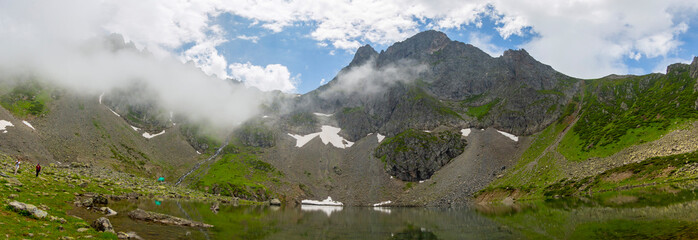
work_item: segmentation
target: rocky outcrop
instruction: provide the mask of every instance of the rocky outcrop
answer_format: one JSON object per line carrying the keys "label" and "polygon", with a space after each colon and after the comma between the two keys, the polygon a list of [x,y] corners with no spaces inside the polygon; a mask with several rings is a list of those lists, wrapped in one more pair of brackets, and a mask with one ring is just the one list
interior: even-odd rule
{"label": "rocky outcrop", "polygon": [[248,123],[239,128],[235,131],[235,135],[238,140],[243,145],[247,146],[267,148],[275,146],[275,133],[269,128],[262,124]]}
{"label": "rocky outcrop", "polygon": [[16,212],[20,213],[20,214],[33,217],[37,219],[42,219],[46,217],[47,217],[48,213],[36,207],[35,205],[29,204],[24,203],[16,201],[13,201],[8,204],[9,208]]}
{"label": "rocky outcrop", "polygon": [[404,181],[418,181],[427,179],[443,166],[450,162],[454,158],[462,153],[466,144],[466,140],[462,139],[460,134],[452,132],[427,133],[419,130],[410,129],[401,133],[394,137],[383,141],[375,150],[374,156],[380,159],[385,163],[387,172],[391,175],[396,177]]}
{"label": "rocky outcrop", "polygon": [[92,222],[91,227],[95,229],[96,231],[101,232],[106,232],[115,233],[113,227],[111,223],[108,218],[103,217],[101,217]]}
{"label": "rocky outcrop", "polygon": [[214,226],[209,224],[189,220],[176,217],[164,214],[151,212],[140,209],[136,209],[136,210],[129,212],[128,215],[131,219],[150,222],[158,223],[168,225],[172,225],[192,227],[203,227],[210,228]]}

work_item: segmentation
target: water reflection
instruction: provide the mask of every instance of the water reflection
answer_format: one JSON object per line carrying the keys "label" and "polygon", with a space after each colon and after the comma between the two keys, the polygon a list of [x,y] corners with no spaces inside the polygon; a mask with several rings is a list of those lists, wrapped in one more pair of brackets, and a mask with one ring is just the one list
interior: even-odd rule
{"label": "water reflection", "polygon": [[[285,240],[302,239],[563,239],[629,238],[670,238],[698,239],[698,202],[694,192],[674,192],[669,195],[653,195],[642,192],[626,193],[601,194],[591,198],[569,199],[544,202],[530,202],[507,205],[478,205],[454,209],[362,207],[303,206],[299,208],[220,205],[217,212],[212,211],[210,203],[181,202],[145,200],[111,202],[110,206],[120,214],[110,217],[116,231],[133,231],[146,239],[281,239]],[[215,225],[213,229],[203,229],[167,226],[131,220],[126,213],[137,208],[176,216]],[[76,208],[72,213],[90,221],[97,218],[102,214]],[[616,199],[631,199],[623,196],[635,196],[632,201],[620,201]]]}

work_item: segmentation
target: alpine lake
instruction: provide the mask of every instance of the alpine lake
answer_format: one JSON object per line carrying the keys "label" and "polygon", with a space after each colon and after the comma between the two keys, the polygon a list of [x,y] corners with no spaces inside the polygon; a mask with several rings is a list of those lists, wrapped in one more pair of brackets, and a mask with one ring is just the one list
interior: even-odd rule
{"label": "alpine lake", "polygon": [[[117,231],[135,232],[144,239],[374,239],[698,239],[698,194],[695,187],[667,190],[666,186],[655,186],[615,192],[600,193],[590,197],[557,199],[544,201],[519,201],[513,204],[472,204],[459,207],[441,208],[407,207],[356,207],[304,206],[298,207],[258,206],[235,206],[221,204],[218,212],[212,212],[210,203],[147,199],[112,201],[108,206],[120,213],[109,218]],[[137,208],[215,225],[213,228],[196,228],[164,225],[132,220],[126,214]],[[80,208],[76,208],[68,212],[91,222],[102,214]]]}

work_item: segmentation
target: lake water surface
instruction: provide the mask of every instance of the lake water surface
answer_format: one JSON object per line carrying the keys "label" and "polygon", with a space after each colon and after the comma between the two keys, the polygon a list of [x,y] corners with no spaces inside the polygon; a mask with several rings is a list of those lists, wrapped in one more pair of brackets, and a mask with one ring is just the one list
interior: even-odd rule
{"label": "lake water surface", "polygon": [[[698,199],[694,191],[676,192],[663,198],[671,201],[655,197],[645,199],[620,194],[599,199],[585,199],[532,202],[507,206],[478,206],[440,209],[436,208],[307,207],[291,208],[260,206],[235,206],[221,205],[218,213],[212,212],[208,203],[144,200],[111,202],[108,206],[120,213],[109,218],[117,231],[133,231],[145,239],[370,239],[628,239],[694,239],[698,238]],[[163,213],[216,225],[210,229],[168,226],[131,220],[126,213],[137,208]],[[82,217],[89,221],[98,218],[101,214],[75,208],[71,213]]]}

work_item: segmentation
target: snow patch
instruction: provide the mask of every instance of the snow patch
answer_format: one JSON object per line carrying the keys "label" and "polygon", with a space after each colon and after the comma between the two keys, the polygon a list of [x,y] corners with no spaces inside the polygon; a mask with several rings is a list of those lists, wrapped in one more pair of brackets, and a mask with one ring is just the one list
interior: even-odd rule
{"label": "snow patch", "polygon": [[343,203],[337,201],[333,201],[331,197],[329,195],[328,198],[324,200],[320,201],[314,200],[303,200],[301,201],[302,205],[311,205],[330,206],[343,206]]}
{"label": "snow patch", "polygon": [[326,125],[322,125],[322,131],[317,133],[313,133],[306,135],[298,135],[289,133],[287,134],[297,140],[296,147],[301,147],[317,136],[319,136],[324,144],[326,145],[329,143],[338,148],[344,149],[352,146],[354,143],[349,141],[338,135],[341,130],[340,128],[330,126]]}
{"label": "snow patch", "polygon": [[102,99],[104,95],[104,93],[101,93],[99,97],[99,104],[102,104]]}
{"label": "snow patch", "polygon": [[138,132],[140,129],[134,126],[130,125],[130,126],[133,130]]}
{"label": "snow patch", "polygon": [[195,152],[200,155],[201,153],[198,151]]}
{"label": "snow patch", "polygon": [[158,136],[165,133],[165,130],[164,130],[161,132],[156,134],[152,134],[152,136],[150,133],[146,132],[142,134],[142,136],[148,139],[150,139],[154,137]]}
{"label": "snow patch", "polygon": [[464,137],[470,136],[468,135],[472,132],[470,128],[466,128],[468,129],[463,129],[460,131]]}
{"label": "snow patch", "polygon": [[36,130],[28,121],[24,120],[22,122],[29,127],[34,130]]}
{"label": "snow patch", "polygon": [[389,199],[388,201],[384,201],[379,203],[373,204],[373,207],[378,207],[384,205],[390,204],[391,202]]}
{"label": "snow patch", "polygon": [[377,135],[377,139],[379,143],[383,141],[385,138],[385,136],[380,134],[379,132]]}
{"label": "snow patch", "polygon": [[320,211],[324,213],[329,217],[333,212],[338,212],[340,211],[344,208],[340,206],[331,206],[311,205],[301,205],[301,211]]}
{"label": "snow patch", "polygon": [[431,133],[431,131],[429,130],[424,130],[425,133]]}
{"label": "snow patch", "polygon": [[330,117],[334,114],[328,114],[315,112],[314,115],[326,117]]}
{"label": "snow patch", "polygon": [[269,116],[265,115],[261,117],[264,118],[262,119],[269,118]]}
{"label": "snow patch", "polygon": [[119,114],[112,110],[113,109],[108,108],[112,113],[119,117],[121,117]]}
{"label": "snow patch", "polygon": [[425,182],[425,180],[420,180],[419,183],[421,183]]}
{"label": "snow patch", "polygon": [[507,137],[516,142],[518,142],[518,137],[512,134],[505,132],[497,130],[497,132],[498,132],[503,135]]}
{"label": "snow patch", "polygon": [[7,132],[6,128],[10,126],[14,127],[14,126],[11,122],[4,120],[0,120],[0,131],[4,132],[2,133],[7,133]]}

